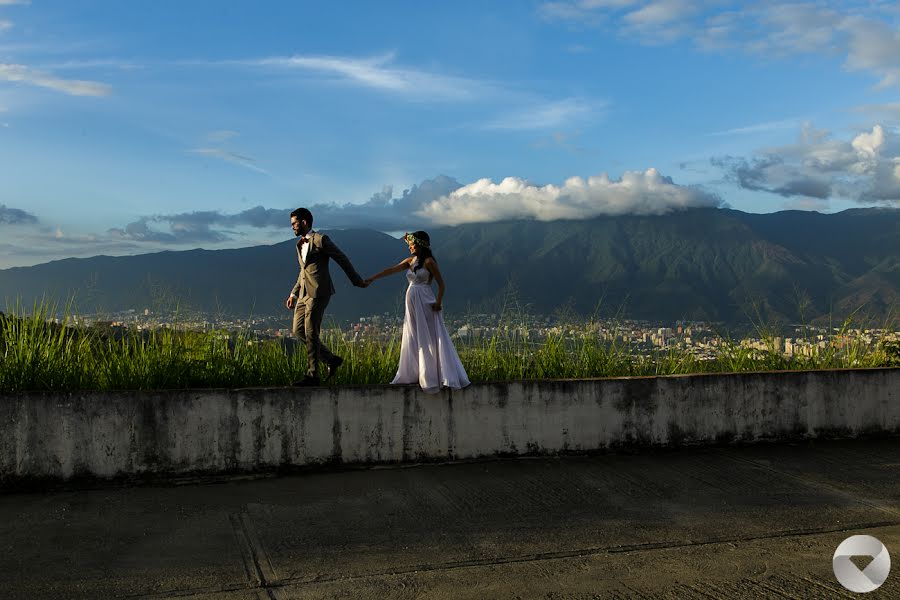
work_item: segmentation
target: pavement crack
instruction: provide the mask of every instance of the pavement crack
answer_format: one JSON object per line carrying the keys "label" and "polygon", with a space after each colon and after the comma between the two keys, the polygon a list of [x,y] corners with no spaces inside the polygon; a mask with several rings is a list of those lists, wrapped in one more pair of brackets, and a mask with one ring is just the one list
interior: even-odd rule
{"label": "pavement crack", "polygon": [[277,584],[279,580],[276,572],[260,540],[248,511],[245,509],[239,513],[229,515],[230,522],[238,540],[247,578],[252,586],[266,588],[271,585]]}

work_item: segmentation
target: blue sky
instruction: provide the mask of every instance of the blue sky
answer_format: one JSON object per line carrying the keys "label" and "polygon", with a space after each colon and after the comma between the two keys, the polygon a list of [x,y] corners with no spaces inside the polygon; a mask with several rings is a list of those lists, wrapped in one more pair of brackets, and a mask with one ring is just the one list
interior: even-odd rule
{"label": "blue sky", "polygon": [[726,206],[754,213],[793,209],[833,212],[858,206],[900,206],[900,10],[891,2],[748,3],[621,0],[398,2],[86,1],[0,0],[0,268],[29,265],[71,256],[134,254],[168,249],[240,247],[290,238],[287,213],[296,206],[312,206],[319,228],[368,227],[389,231],[515,218],[576,219],[605,214],[660,214],[690,206]]}

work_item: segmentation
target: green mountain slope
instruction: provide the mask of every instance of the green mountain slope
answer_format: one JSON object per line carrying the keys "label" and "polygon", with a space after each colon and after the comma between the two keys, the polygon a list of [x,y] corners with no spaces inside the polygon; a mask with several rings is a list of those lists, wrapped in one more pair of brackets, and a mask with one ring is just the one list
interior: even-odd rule
{"label": "green mountain slope", "polygon": [[[564,306],[589,315],[601,304],[601,314],[664,320],[687,319],[746,321],[747,317],[796,321],[830,314],[839,317],[862,306],[866,314],[881,318],[895,306],[900,292],[900,209],[861,209],[828,214],[792,211],[770,214],[752,214],[726,209],[694,209],[662,216],[617,216],[578,221],[519,221],[468,225],[430,230],[435,254],[448,283],[447,311],[496,312],[511,289],[532,312],[550,313]],[[8,300],[18,296],[28,303],[44,295],[62,298],[75,294],[82,308],[142,308],[178,299],[185,306],[242,315],[277,313],[296,276],[297,268],[291,240],[281,244],[233,250],[166,252],[131,257],[75,259],[0,271],[0,295]],[[405,282],[401,276],[378,282],[366,291],[351,287],[335,264],[338,291],[328,312],[339,319],[384,312],[400,313]],[[407,256],[404,242],[374,231],[350,230],[330,232],[364,277]]]}

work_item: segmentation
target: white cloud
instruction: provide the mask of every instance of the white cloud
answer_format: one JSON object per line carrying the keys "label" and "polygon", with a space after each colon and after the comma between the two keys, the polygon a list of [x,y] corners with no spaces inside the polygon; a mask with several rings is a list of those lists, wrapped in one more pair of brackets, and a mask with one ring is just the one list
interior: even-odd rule
{"label": "white cloud", "polygon": [[811,53],[828,50],[834,38],[835,28],[840,23],[840,15],[832,10],[805,4],[783,4],[772,6],[758,12],[758,21],[762,28],[762,36],[748,43],[751,50],[778,54]]}
{"label": "white cloud", "polygon": [[828,131],[814,129],[808,125],[803,128],[798,143],[763,150],[751,159],[728,157],[714,159],[713,164],[723,168],[728,176],[744,189],[770,192],[789,198],[812,198],[824,201],[833,198],[852,199],[862,203],[885,203],[900,206],[900,135],[877,124],[869,131],[859,133],[849,140],[834,139]]}
{"label": "white cloud", "polygon": [[542,3],[538,10],[540,16],[544,19],[550,21],[589,22],[602,20],[601,10],[607,9],[618,10],[637,4],[639,0],[565,0]]}
{"label": "white cloud", "polygon": [[640,43],[653,45],[689,39],[700,49],[711,50],[738,48],[757,54],[782,57],[798,54],[829,54],[845,57],[844,66],[847,70],[867,72],[879,77],[878,88],[900,86],[900,30],[897,26],[896,7],[892,15],[887,6],[876,3],[865,5],[827,5],[823,3],[773,3],[744,7],[740,11],[730,10],[729,2],[688,2],[684,0],[659,0],[644,4],[635,10],[623,14],[621,5],[611,6],[607,3],[569,2],[555,2],[543,4],[538,13],[547,20],[600,26],[617,32],[627,39],[637,39]]}
{"label": "white cloud", "polygon": [[694,28],[688,21],[699,8],[698,4],[681,0],[661,0],[656,2],[652,2],[636,10],[625,15],[622,19],[624,26],[623,32],[630,36],[639,36],[644,43],[654,45],[669,42],[690,34]]}
{"label": "white cloud", "polygon": [[13,23],[11,21],[5,20],[0,20],[0,34],[12,28],[13,27]]}
{"label": "white cloud", "polygon": [[115,69],[125,71],[132,71],[142,69],[143,65],[134,62],[111,58],[108,59],[70,60],[42,65],[41,68],[53,70],[88,69]]}
{"label": "white cloud", "polygon": [[251,157],[233,152],[220,148],[197,148],[189,150],[191,153],[215,158],[229,162],[263,174],[269,174],[266,170],[256,165],[256,161]]}
{"label": "white cloud", "polygon": [[189,149],[190,153],[214,158],[238,165],[256,172],[268,175],[268,171],[258,166],[255,159],[249,156],[229,150],[225,146],[227,142],[239,136],[237,131],[223,129],[209,132],[206,136],[207,141],[213,145],[211,146]]}
{"label": "white cloud", "polygon": [[221,143],[236,137],[240,134],[238,132],[230,130],[216,130],[218,131],[213,131],[207,134],[207,138],[210,142],[217,143]]}
{"label": "white cloud", "polygon": [[698,48],[707,51],[721,50],[733,47],[736,43],[740,24],[743,14],[736,12],[726,12],[708,17],[703,25],[692,33],[694,41]]}
{"label": "white cloud", "polygon": [[108,96],[111,92],[111,87],[106,84],[90,81],[61,79],[40,71],[34,70],[24,65],[0,63],[0,80],[5,80],[13,82],[19,82],[63,92],[70,95],[81,96]]}
{"label": "white cloud", "polygon": [[425,205],[416,214],[437,224],[448,225],[476,222],[488,222],[512,219],[535,219],[543,221],[562,219],[581,219],[604,215],[631,214],[664,214],[676,209],[719,206],[720,201],[717,197],[697,188],[676,185],[669,177],[662,176],[656,169],[651,168],[644,172],[625,172],[619,180],[610,179],[607,174],[588,178],[572,177],[561,186],[551,185],[537,186],[519,178],[509,177],[497,184],[488,179],[479,180]]}
{"label": "white cloud", "polygon": [[653,27],[667,24],[683,18],[686,14],[691,12],[695,9],[690,3],[679,0],[662,0],[657,2],[652,2],[636,10],[625,15],[622,19],[628,24],[638,27]]}
{"label": "white cloud", "polygon": [[846,66],[850,70],[871,71],[882,78],[877,87],[884,88],[900,85],[900,31],[882,22],[874,21],[857,16],[853,16],[843,20],[839,28],[849,36]]}
{"label": "white cloud", "polygon": [[854,109],[857,112],[878,115],[893,120],[900,120],[900,102],[894,103],[874,104],[859,106]]}
{"label": "white cloud", "polygon": [[720,136],[737,135],[752,134],[785,129],[796,128],[803,124],[803,119],[794,118],[767,122],[721,131],[710,133],[709,136]]}
{"label": "white cloud", "polygon": [[506,114],[482,125],[481,128],[496,130],[534,130],[561,127],[587,117],[603,108],[605,103],[578,98],[548,100],[494,82],[432,73],[415,69],[393,66],[394,54],[363,59],[329,56],[306,56],[276,57],[252,60],[226,61],[226,64],[260,67],[305,70],[335,76],[338,80],[383,92],[395,94],[409,100],[456,101],[501,103],[509,110]]}
{"label": "white cloud", "polygon": [[496,130],[528,130],[553,129],[567,126],[592,115],[598,108],[602,109],[603,105],[596,107],[583,100],[575,98],[549,102],[527,108],[514,111],[487,124],[484,128]]}
{"label": "white cloud", "polygon": [[19,5],[29,5],[31,0],[0,0],[0,6]]}
{"label": "white cloud", "polygon": [[880,125],[876,125],[870,133],[865,132],[858,135],[852,140],[851,145],[857,152],[860,157],[872,158],[878,153],[884,145],[885,139],[884,130]]}
{"label": "white cloud", "polygon": [[414,69],[389,66],[394,58],[393,53],[381,56],[363,59],[332,56],[308,56],[274,57],[250,61],[240,61],[241,64],[249,64],[258,66],[300,69],[333,75],[351,83],[387,92],[401,93],[410,98],[425,97],[441,100],[470,100],[491,91],[495,87],[487,83],[465,78],[432,73]]}

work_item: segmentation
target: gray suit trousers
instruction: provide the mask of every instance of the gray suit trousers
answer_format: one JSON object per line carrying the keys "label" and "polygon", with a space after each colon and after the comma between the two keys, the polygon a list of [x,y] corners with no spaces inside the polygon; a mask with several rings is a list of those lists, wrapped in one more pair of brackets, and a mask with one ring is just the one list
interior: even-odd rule
{"label": "gray suit trousers", "polygon": [[318,377],[318,361],[332,362],[336,356],[325,346],[320,342],[320,330],[326,308],[330,300],[330,294],[318,297],[306,297],[297,299],[294,311],[293,326],[293,333],[301,343],[305,343],[307,351],[308,365],[307,374],[312,377]]}

